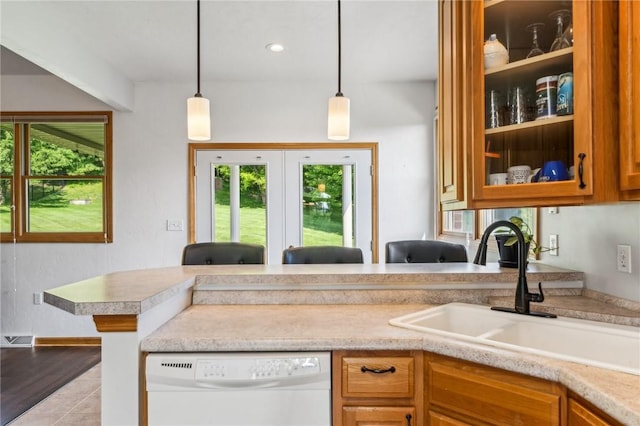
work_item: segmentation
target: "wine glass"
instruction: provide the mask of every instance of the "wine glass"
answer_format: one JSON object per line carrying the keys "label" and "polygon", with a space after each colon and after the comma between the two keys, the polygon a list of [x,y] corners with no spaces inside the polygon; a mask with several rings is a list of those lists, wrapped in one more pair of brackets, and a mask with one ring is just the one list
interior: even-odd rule
{"label": "wine glass", "polygon": [[556,22],[557,26],[557,30],[556,37],[553,42],[550,48],[550,51],[554,51],[569,47],[572,45],[567,39],[564,34],[563,24],[570,18],[570,11],[565,9],[561,9],[553,12],[548,17]]}
{"label": "wine glass", "polygon": [[527,26],[526,29],[527,31],[532,32],[533,36],[532,47],[528,54],[527,54],[526,58],[528,58],[544,54],[544,51],[539,47],[538,40],[538,31],[545,27],[545,23],[534,23]]}

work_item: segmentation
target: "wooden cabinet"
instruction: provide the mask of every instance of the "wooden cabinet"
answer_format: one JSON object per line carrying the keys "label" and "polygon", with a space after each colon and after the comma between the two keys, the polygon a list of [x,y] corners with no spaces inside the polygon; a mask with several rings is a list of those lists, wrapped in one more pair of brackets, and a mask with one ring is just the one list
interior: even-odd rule
{"label": "wooden cabinet", "polygon": [[438,123],[438,178],[439,198],[442,204],[446,204],[450,210],[465,208],[471,194],[470,153],[466,141],[471,137],[473,108],[471,92],[471,53],[469,47],[471,43],[471,3],[464,1],[440,1],[439,25],[441,41],[439,45]]}
{"label": "wooden cabinet", "polygon": [[356,351],[335,351],[333,355],[333,425],[338,426],[356,425],[361,426],[382,424],[404,426],[421,425],[422,401],[422,374],[422,352],[389,351],[362,352]]}
{"label": "wooden cabinet", "polygon": [[450,417],[441,413],[435,412],[430,410],[427,415],[428,417],[428,425],[433,426],[465,426],[469,424]]}
{"label": "wooden cabinet", "polygon": [[433,426],[498,425],[585,426],[622,426],[617,421],[574,392],[559,383],[423,351],[334,351],[332,360],[333,426],[377,426],[381,425],[396,426],[428,425]]}
{"label": "wooden cabinet", "polygon": [[568,402],[568,426],[622,426],[622,424],[604,413],[600,410],[578,396],[570,392]]}
{"label": "wooden cabinet", "polygon": [[[439,111],[438,151],[440,171],[440,200],[443,209],[584,204],[619,200],[619,179],[615,172],[619,164],[617,88],[618,73],[615,65],[618,59],[617,42],[618,22],[617,1],[575,1],[569,4],[565,1],[495,0],[464,2],[441,0],[440,7],[441,42],[440,49]],[[536,81],[540,78],[569,72],[573,74],[573,114],[536,120]],[[490,173],[506,172],[510,166],[527,165],[534,170],[553,160],[560,160],[568,167],[573,166],[574,176],[568,180],[500,185],[489,185],[488,177]],[[548,53],[557,29],[550,16],[554,11],[568,8],[571,20],[573,46]],[[509,62],[505,65],[484,69],[484,42],[494,33],[509,51]],[[524,92],[523,98],[529,109],[524,122],[512,124],[507,112],[510,96],[518,86]],[[487,95],[491,90],[502,96],[497,105],[504,119],[498,127],[492,127],[487,119]],[[530,58],[526,57],[532,45],[532,34],[526,30],[528,25],[537,22],[546,24],[539,34],[539,44],[546,53]]]}
{"label": "wooden cabinet", "polygon": [[619,42],[620,110],[620,175],[621,189],[623,194],[622,198],[628,200],[640,200],[640,108],[637,107],[640,103],[640,2],[628,0],[622,0],[619,4]]}
{"label": "wooden cabinet", "polygon": [[435,425],[455,425],[466,424],[475,425],[485,424],[564,425],[566,393],[565,388],[556,383],[434,354],[425,353],[424,369],[425,373],[425,409]]}

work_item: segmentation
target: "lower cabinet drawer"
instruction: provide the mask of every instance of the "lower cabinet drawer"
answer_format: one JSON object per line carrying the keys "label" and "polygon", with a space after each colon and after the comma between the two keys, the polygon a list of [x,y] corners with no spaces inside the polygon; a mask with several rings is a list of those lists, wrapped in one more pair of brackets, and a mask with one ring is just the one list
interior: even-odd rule
{"label": "lower cabinet drawer", "polygon": [[381,425],[388,426],[412,426],[416,425],[415,420],[416,416],[415,407],[385,407],[368,406],[364,407],[343,407],[343,426],[377,426]]}
{"label": "lower cabinet drawer", "polygon": [[414,396],[414,357],[343,357],[342,362],[342,397],[374,397],[410,398]]}
{"label": "lower cabinet drawer", "polygon": [[527,425],[542,425],[547,426],[560,424],[563,399],[562,393],[553,391],[553,384],[541,380],[499,371],[486,367],[443,361],[428,361],[426,377],[426,393],[429,405],[439,407],[449,413],[458,413],[462,419],[471,419],[492,424]]}

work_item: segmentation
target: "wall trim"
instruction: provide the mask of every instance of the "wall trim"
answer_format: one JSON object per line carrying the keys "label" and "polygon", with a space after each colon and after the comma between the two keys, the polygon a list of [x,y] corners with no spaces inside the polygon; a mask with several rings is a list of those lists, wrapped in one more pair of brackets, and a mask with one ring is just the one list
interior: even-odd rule
{"label": "wall trim", "polygon": [[34,346],[40,347],[55,346],[101,346],[101,337],[36,337],[35,340]]}

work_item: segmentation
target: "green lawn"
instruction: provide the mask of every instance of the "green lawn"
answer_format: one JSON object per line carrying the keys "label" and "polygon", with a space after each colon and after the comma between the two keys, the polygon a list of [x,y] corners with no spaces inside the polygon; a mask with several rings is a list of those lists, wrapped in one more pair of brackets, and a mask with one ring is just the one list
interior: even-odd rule
{"label": "green lawn", "polygon": [[[29,214],[29,232],[58,232],[62,233],[81,232],[103,232],[102,195],[102,184],[98,182],[89,182],[87,183],[69,183],[63,187],[53,188],[48,186],[44,187],[35,187],[34,194],[38,199],[30,203]],[[10,206],[2,205],[0,209],[0,231],[5,232],[11,232],[11,215]],[[71,204],[71,200],[90,200],[89,204]]]}
{"label": "green lawn", "polygon": [[[318,215],[312,212],[304,212],[304,223],[309,225],[303,229],[304,244],[308,246],[327,245],[342,245],[342,234],[336,233],[336,229],[341,229],[341,225],[338,227],[333,219],[328,216],[318,218]],[[265,231],[266,217],[265,208],[256,208],[242,207],[240,217],[240,242],[259,244],[265,245],[266,241]],[[230,230],[229,215],[230,206],[217,204],[216,207],[216,239],[219,241],[229,241]]]}

